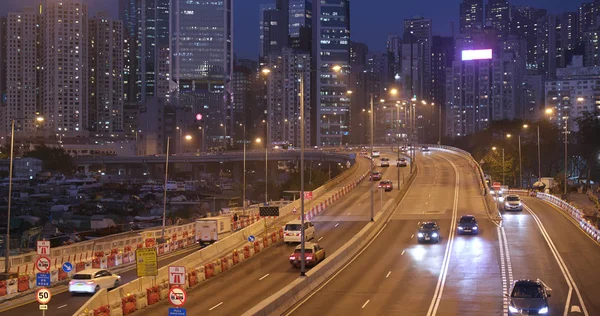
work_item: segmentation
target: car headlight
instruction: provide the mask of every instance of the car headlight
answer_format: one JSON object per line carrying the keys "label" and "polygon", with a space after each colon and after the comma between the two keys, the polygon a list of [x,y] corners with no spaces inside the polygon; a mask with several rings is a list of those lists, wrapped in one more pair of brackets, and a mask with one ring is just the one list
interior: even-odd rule
{"label": "car headlight", "polygon": [[433,232],[432,237],[434,237],[434,238],[438,236],[438,234],[436,233],[434,233]]}
{"label": "car headlight", "polygon": [[459,226],[458,228],[459,230],[463,230],[463,227]]}
{"label": "car headlight", "polygon": [[512,313],[518,313],[519,311],[518,309],[514,307],[509,305],[509,311]]}
{"label": "car headlight", "polygon": [[538,314],[547,314],[548,312],[548,307],[545,307],[541,308],[538,312]]}
{"label": "car headlight", "polygon": [[423,233],[418,233],[418,237],[420,237],[420,238],[424,236]]}
{"label": "car headlight", "polygon": [[521,206],[522,206],[522,202],[519,202],[518,205]]}
{"label": "car headlight", "polygon": [[490,190],[490,194],[495,194],[495,190]]}
{"label": "car headlight", "polygon": [[471,229],[476,230],[478,230],[478,228],[479,227],[475,226]]}
{"label": "car headlight", "polygon": [[506,201],[505,206],[509,207],[511,205],[507,202]]}

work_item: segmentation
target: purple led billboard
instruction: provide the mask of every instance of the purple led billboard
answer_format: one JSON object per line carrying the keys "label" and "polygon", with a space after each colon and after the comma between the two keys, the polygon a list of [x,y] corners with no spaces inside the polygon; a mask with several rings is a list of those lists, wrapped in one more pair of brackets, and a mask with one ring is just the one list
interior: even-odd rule
{"label": "purple led billboard", "polygon": [[462,59],[463,61],[476,60],[483,60],[492,59],[492,49],[482,49],[480,50],[463,50],[462,53]]}

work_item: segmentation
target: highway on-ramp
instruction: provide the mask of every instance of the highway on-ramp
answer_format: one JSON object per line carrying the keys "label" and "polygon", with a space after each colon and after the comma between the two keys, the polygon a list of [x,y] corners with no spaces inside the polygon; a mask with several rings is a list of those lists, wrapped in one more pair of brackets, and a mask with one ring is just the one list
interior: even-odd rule
{"label": "highway on-ramp", "polygon": [[[270,247],[230,270],[189,290],[185,307],[189,315],[240,315],[263,300],[287,285],[299,276],[299,270],[290,266],[288,259],[296,245],[279,244]],[[365,179],[359,186],[323,212],[313,220],[316,230],[315,241],[325,248],[327,254],[331,254],[362,229],[370,219],[370,200],[369,185],[377,186],[380,181],[369,181]],[[165,315],[169,303],[162,301],[153,306],[135,313],[146,316]],[[393,199],[399,192],[395,186],[392,192],[375,192],[375,213],[379,210],[382,200],[384,204]],[[383,179],[393,180],[396,187],[397,169],[393,163],[389,168],[381,168],[377,162],[377,169],[383,173]],[[409,168],[400,168],[407,178]],[[396,160],[390,155],[392,161]]]}
{"label": "highway on-ramp", "polygon": [[[419,173],[404,199],[397,207],[389,221],[377,237],[352,260],[320,287],[291,309],[287,314],[298,315],[500,315],[503,309],[502,300],[502,275],[499,266],[498,236],[496,226],[492,221],[488,220],[477,176],[467,160],[456,155],[435,150],[430,153],[418,153]],[[442,241],[438,244],[418,244],[415,238],[419,222],[436,220],[441,227]],[[479,220],[481,232],[476,236],[454,236],[456,216],[474,214]]]}

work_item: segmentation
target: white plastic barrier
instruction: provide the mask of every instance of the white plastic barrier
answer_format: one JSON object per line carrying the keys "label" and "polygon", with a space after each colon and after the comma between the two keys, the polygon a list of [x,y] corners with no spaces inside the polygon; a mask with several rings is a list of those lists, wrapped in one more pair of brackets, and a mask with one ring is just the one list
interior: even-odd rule
{"label": "white plastic barrier", "polygon": [[540,192],[537,192],[536,197],[548,202],[556,206],[570,215],[575,221],[579,223],[580,227],[592,238],[597,242],[600,243],[600,231],[594,226],[585,220],[585,217],[583,212],[565,201],[553,195],[548,194]]}

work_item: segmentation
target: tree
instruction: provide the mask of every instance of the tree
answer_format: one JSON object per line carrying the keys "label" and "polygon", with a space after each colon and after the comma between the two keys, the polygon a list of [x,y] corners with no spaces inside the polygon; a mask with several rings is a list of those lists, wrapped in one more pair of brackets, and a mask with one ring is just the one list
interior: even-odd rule
{"label": "tree", "polygon": [[578,130],[573,137],[574,145],[576,152],[585,161],[582,173],[587,173],[586,178],[588,187],[593,175],[593,171],[597,173],[600,166],[600,110],[597,109],[593,112],[584,112],[582,116],[576,119]]}
{"label": "tree", "polygon": [[26,153],[25,156],[26,157],[36,158],[41,160],[43,164],[44,169],[48,171],[59,172],[66,174],[70,174],[73,169],[73,164],[72,157],[62,148],[57,148],[41,145],[35,149]]}
{"label": "tree", "polygon": [[[503,168],[502,153],[500,149],[499,151],[489,151],[486,156],[481,159],[483,162],[482,167],[485,173],[490,175],[493,182],[502,182],[503,178]],[[516,176],[518,172],[518,169],[514,168],[514,157],[505,151],[504,160],[504,181],[506,182],[501,185],[505,185],[516,186]]]}

